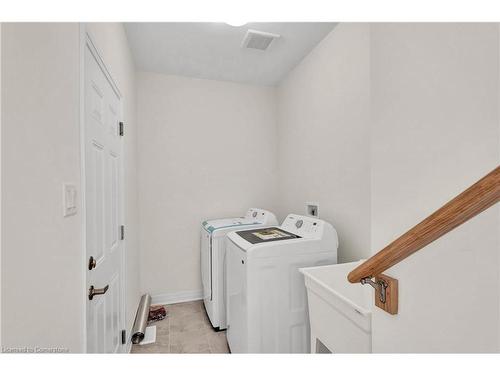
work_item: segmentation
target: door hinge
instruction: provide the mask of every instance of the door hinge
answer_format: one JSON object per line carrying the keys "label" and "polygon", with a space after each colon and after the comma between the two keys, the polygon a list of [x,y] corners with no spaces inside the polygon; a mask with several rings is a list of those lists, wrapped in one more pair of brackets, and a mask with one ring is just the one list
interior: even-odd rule
{"label": "door hinge", "polygon": [[124,225],[121,225],[120,228],[120,239],[123,240],[125,239],[125,229]]}
{"label": "door hinge", "polygon": [[120,136],[124,136],[124,124],[123,122],[119,122],[119,134]]}
{"label": "door hinge", "polygon": [[121,332],[121,341],[122,345],[125,344],[126,344],[126,331],[124,328]]}

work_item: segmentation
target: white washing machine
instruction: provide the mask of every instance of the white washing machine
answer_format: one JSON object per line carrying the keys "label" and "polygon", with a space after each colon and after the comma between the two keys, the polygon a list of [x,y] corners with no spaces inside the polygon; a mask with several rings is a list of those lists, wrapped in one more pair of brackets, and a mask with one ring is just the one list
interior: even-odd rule
{"label": "white washing machine", "polygon": [[232,232],[228,234],[227,249],[227,316],[228,323],[227,334],[228,343],[232,353],[310,353],[310,338],[307,299],[303,275],[299,272],[299,268],[337,263],[338,236],[332,225],[319,219],[300,215],[291,214],[286,217],[281,226]]}
{"label": "white washing machine", "polygon": [[225,272],[225,258],[226,234],[234,230],[243,229],[259,228],[272,225],[277,225],[277,220],[274,214],[266,210],[254,208],[249,209],[244,217],[208,220],[203,222],[201,228],[201,274],[203,290],[203,299],[206,311],[212,326],[217,330],[226,329],[226,313]]}

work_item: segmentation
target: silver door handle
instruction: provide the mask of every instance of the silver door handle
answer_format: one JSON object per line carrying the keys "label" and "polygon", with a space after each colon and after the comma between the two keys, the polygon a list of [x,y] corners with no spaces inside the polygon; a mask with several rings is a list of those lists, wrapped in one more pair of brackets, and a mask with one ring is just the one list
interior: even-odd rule
{"label": "silver door handle", "polygon": [[89,300],[92,300],[95,295],[102,295],[106,293],[109,288],[109,285],[106,285],[104,288],[96,289],[92,284],[89,289],[89,294],[88,296]]}

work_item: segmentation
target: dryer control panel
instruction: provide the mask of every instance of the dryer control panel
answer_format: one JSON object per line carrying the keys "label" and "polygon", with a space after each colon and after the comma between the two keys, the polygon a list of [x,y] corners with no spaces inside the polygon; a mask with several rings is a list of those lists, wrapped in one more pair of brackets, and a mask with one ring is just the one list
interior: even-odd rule
{"label": "dryer control panel", "polygon": [[307,216],[293,214],[289,214],[282,223],[281,227],[286,230],[298,235],[302,237],[321,237],[323,232],[324,222],[319,219]]}

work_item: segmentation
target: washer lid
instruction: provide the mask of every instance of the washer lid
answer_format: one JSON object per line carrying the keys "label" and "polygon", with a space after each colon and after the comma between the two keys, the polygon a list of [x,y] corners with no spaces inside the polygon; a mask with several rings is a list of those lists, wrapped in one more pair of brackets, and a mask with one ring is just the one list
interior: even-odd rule
{"label": "washer lid", "polygon": [[252,244],[256,244],[287,240],[301,238],[301,236],[291,233],[280,228],[274,227],[266,227],[268,228],[255,229],[240,231],[237,232],[237,236],[238,235],[247,241]]}
{"label": "washer lid", "polygon": [[202,225],[207,232],[212,233],[216,230],[225,228],[238,227],[248,225],[255,225],[261,223],[253,218],[225,218],[223,219],[218,219],[203,221]]}

